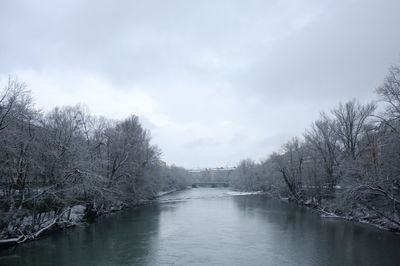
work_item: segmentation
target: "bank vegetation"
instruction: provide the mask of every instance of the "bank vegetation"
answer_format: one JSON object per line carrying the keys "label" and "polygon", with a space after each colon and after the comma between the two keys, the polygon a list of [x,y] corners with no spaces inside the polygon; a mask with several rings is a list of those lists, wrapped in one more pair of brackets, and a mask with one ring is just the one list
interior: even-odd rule
{"label": "bank vegetation", "polygon": [[241,161],[233,174],[231,185],[238,190],[255,191],[263,190],[275,197],[285,198],[316,209],[325,217],[339,217],[372,224],[395,231],[400,231],[400,65],[390,67],[389,72],[382,85],[376,89],[377,101],[365,104],[361,104],[358,100],[354,99],[344,103],[339,103],[330,113],[322,113],[319,119],[312,124],[302,136],[295,137],[282,146],[281,150],[277,151],[261,162],[246,160]]}
{"label": "bank vegetation", "polygon": [[49,112],[43,112],[34,107],[31,94],[23,82],[10,78],[4,89],[0,91],[0,246],[12,245],[38,238],[44,233],[69,226],[105,213],[136,205],[155,197],[161,192],[185,188],[188,184],[188,174],[185,169],[173,166],[167,166],[160,160],[161,152],[159,148],[151,144],[150,132],[142,127],[137,116],[133,115],[123,120],[113,120],[91,115],[85,107],[80,105],[57,107]]}

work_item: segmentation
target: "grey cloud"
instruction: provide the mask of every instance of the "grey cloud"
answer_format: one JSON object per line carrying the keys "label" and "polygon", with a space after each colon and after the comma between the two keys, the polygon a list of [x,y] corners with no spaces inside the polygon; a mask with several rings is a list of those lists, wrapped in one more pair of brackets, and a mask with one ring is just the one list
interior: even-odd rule
{"label": "grey cloud", "polygon": [[[32,81],[33,90],[41,92],[40,85],[53,78],[59,82],[60,90],[67,86],[80,88],[81,76],[99,77],[119,93],[139,90],[154,101],[157,106],[152,111],[169,119],[170,126],[160,127],[145,113],[141,119],[153,132],[154,142],[160,145],[168,162],[189,166],[215,166],[238,161],[241,157],[261,158],[278,147],[290,136],[299,135],[317,117],[320,111],[329,111],[337,102],[356,97],[367,102],[375,97],[373,89],[380,84],[389,65],[400,59],[400,35],[398,31],[400,2],[396,0],[294,1],[285,0],[267,1],[186,1],[182,0],[164,1],[159,0],[141,1],[78,1],[18,1],[6,0],[0,2],[0,77],[15,74],[25,80],[24,73],[31,71],[40,82]],[[231,145],[236,136],[244,136],[236,145]],[[191,158],[191,150],[196,147],[196,158]],[[224,126],[218,126],[219,121],[230,121]],[[45,105],[51,106],[54,102],[50,100]],[[86,88],[94,93],[97,88]],[[84,103],[89,99],[76,99]]]}

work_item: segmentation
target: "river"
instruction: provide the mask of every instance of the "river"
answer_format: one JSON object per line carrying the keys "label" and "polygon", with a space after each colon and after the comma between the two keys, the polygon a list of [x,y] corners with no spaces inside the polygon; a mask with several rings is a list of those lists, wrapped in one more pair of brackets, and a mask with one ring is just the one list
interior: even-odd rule
{"label": "river", "polygon": [[49,265],[85,265],[212,265],[308,265],[400,265],[400,236],[371,227],[336,219],[325,219],[305,209],[277,200],[269,199],[263,195],[245,195],[231,191],[226,188],[195,188],[162,196],[156,203],[102,217],[90,226],[80,226],[48,236],[41,240],[28,243],[13,249],[0,251],[0,264],[9,266],[20,265],[40,266]]}

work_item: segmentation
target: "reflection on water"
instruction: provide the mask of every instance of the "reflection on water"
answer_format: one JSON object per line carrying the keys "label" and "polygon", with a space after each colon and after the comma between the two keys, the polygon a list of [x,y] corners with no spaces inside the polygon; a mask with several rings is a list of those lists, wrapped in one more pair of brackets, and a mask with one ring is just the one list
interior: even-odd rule
{"label": "reflection on water", "polygon": [[262,195],[244,195],[220,188],[196,188],[163,196],[158,203],[101,218],[95,224],[85,227],[79,227],[18,247],[15,251],[9,250],[0,252],[0,265],[190,265],[400,265],[400,236],[376,230],[376,229],[339,220],[322,219],[306,210],[280,201],[268,199]]}

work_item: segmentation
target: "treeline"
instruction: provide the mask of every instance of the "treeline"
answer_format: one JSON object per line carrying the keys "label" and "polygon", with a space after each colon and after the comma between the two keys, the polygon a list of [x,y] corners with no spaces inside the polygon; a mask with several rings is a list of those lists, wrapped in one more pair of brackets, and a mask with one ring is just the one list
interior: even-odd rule
{"label": "treeline", "polygon": [[75,106],[57,107],[48,113],[44,113],[35,108],[31,96],[24,83],[11,79],[0,94],[0,238],[3,243],[22,242],[36,237],[44,231],[54,226],[73,220],[74,206],[82,206],[85,217],[92,217],[102,213],[134,205],[154,197],[160,192],[184,188],[188,185],[188,174],[185,169],[173,166],[168,167],[161,161],[159,148],[150,144],[150,133],[142,127],[137,116],[133,115],[121,121],[108,119],[91,115],[84,106]]}
{"label": "treeline", "polygon": [[299,203],[311,206],[319,210],[323,215],[333,217],[343,217],[360,221],[372,223],[395,230],[400,230],[400,66],[392,66],[382,85],[376,89],[378,101],[367,104],[361,104],[355,99],[345,103],[341,103],[329,113],[322,113],[319,119],[312,124],[301,137],[296,137],[284,144],[281,150],[270,155],[268,159],[257,163],[250,160],[245,160],[240,163],[234,172],[231,184],[235,189],[253,191],[261,190],[280,197],[286,197]]}

